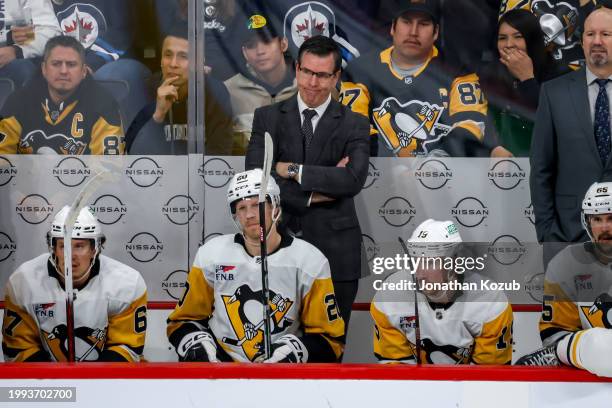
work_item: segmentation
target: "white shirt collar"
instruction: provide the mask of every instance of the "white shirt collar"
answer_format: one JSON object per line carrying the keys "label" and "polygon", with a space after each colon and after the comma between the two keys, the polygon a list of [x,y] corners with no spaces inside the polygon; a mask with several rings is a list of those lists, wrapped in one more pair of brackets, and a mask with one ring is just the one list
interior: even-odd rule
{"label": "white shirt collar", "polygon": [[[586,71],[586,75],[587,85],[592,85],[597,78],[598,80],[598,78],[588,67],[585,67]],[[612,80],[612,76],[609,76],[608,79],[611,80]]]}
{"label": "white shirt collar", "polygon": [[299,92],[298,91],[297,96],[298,107],[300,114],[306,109],[313,109],[315,110],[317,114],[317,118],[321,118],[331,101],[331,93],[328,97],[324,103],[315,108],[311,108],[308,106],[306,104],[302,99]]}

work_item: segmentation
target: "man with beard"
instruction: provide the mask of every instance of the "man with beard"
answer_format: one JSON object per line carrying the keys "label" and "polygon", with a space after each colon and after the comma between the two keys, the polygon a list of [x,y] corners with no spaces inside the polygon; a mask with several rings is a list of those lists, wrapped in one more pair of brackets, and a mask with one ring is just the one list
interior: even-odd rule
{"label": "man with beard", "polygon": [[348,65],[341,88],[340,101],[354,111],[368,117],[372,125],[371,155],[401,157],[410,157],[431,155],[461,157],[504,157],[512,155],[501,146],[493,146],[493,141],[485,137],[486,131],[487,102],[481,90],[477,75],[448,65],[435,45],[441,30],[440,0],[411,0],[402,2],[395,8],[391,29],[392,45],[384,50],[358,58]]}
{"label": "man with beard", "polygon": [[579,201],[593,180],[599,180],[610,165],[611,140],[610,135],[610,111],[609,100],[612,89],[610,82],[612,75],[612,38],[609,34],[612,27],[612,8],[599,7],[586,18],[582,40],[586,59],[586,67],[542,84],[532,141],[530,161],[531,167],[530,186],[535,216],[535,224],[538,241],[544,243],[544,265],[568,243],[586,241],[587,237],[580,223]]}
{"label": "man with beard", "polygon": [[516,363],[524,365],[566,365],[586,370],[601,376],[612,376],[612,273],[610,267],[612,263],[612,182],[593,183],[588,190],[582,204],[581,223],[590,238],[590,242],[571,245],[564,249],[552,259],[546,272],[544,285],[543,308],[539,326],[540,334],[544,348],[522,358]]}

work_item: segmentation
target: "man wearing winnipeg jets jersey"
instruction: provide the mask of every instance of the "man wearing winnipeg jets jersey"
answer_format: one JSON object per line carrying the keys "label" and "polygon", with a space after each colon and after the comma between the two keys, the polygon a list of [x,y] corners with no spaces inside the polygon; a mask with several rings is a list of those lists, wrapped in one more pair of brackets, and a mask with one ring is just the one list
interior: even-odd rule
{"label": "man wearing winnipeg jets jersey", "polygon": [[485,126],[487,110],[487,103],[480,87],[478,77],[473,73],[463,73],[452,67],[446,66],[434,44],[438,37],[440,29],[439,0],[404,0],[394,16],[391,31],[393,45],[383,51],[358,58],[348,65],[342,85],[340,98],[343,104],[369,118],[372,126],[373,148],[379,156],[413,157],[427,155],[436,150],[451,156],[491,156],[508,155],[508,151],[499,146],[494,148],[488,140],[485,144]]}
{"label": "man wearing winnipeg jets jersey", "polygon": [[[72,234],[72,261],[74,296],[74,327],[75,355],[77,361],[139,361],[144,348],[146,327],[146,287],[143,279],[137,271],[115,260],[100,254],[105,239],[99,223],[86,206],[79,213]],[[67,361],[66,296],[64,286],[64,224],[70,208],[66,205],[54,218],[47,239],[50,253],[43,254],[23,264],[10,276],[6,286],[2,346],[5,361],[19,362],[24,361]]]}
{"label": "man wearing winnipeg jets jersey", "polygon": [[544,348],[522,358],[516,363],[523,365],[559,365],[559,363],[587,370],[597,375],[612,377],[612,182],[592,183],[586,194],[582,204],[581,221],[591,241],[568,246],[556,255],[549,264],[545,276],[542,314],[539,325],[540,335]]}
{"label": "man wearing winnipeg jets jersey", "polygon": [[[170,342],[174,345],[181,361],[233,361],[246,362],[263,360],[263,316],[259,232],[258,196],[262,177],[262,169],[254,169],[234,175],[228,189],[228,201],[233,219],[241,234],[218,236],[202,246],[197,253],[188,277],[184,295],[169,317],[167,331]],[[342,354],[344,345],[344,324],[337,307],[327,259],[312,245],[278,230],[276,226],[280,216],[280,190],[274,179],[269,178],[265,215],[267,239],[267,255],[270,294],[272,355],[266,362],[336,362]]]}
{"label": "man wearing winnipeg jets jersey", "polygon": [[[374,354],[382,363],[415,363],[418,349],[421,364],[510,364],[512,356],[512,311],[504,292],[488,290],[446,290],[435,287],[421,289],[416,293],[417,305],[415,309],[414,292],[385,290],[378,291],[371,305],[371,314],[375,324],[374,339]],[[468,286],[474,282],[478,288],[483,277],[474,271],[465,273],[463,268],[446,269],[436,266],[434,260],[443,260],[443,265],[447,265],[447,261],[456,259],[462,242],[457,226],[453,222],[428,219],[417,227],[408,242],[409,255],[415,260],[420,259],[416,272],[416,284],[419,289],[424,283],[452,286]],[[393,274],[384,282],[388,284],[414,281],[410,271],[404,270]],[[417,348],[417,328],[419,333],[419,347]]]}

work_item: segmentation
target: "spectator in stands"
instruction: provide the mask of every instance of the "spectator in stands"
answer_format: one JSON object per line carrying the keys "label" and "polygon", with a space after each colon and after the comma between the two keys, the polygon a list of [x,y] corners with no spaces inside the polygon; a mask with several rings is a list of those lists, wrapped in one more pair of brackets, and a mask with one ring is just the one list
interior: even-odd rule
{"label": "spectator in stands", "polygon": [[297,87],[292,59],[285,55],[287,48],[287,39],[278,34],[276,26],[270,17],[259,13],[253,13],[243,25],[241,36],[242,53],[246,62],[246,66],[244,70],[226,81],[225,84],[230,94],[233,114],[234,146],[233,154],[244,155],[250,139],[254,114],[255,109],[281,101],[286,100],[297,92]]}
{"label": "spectator in stands", "polygon": [[129,95],[125,101],[119,101],[126,124],[130,123],[136,114],[147,102],[146,81],[151,75],[150,70],[137,60],[128,57],[132,45],[134,20],[132,13],[132,2],[121,0],[53,0],[55,13],[61,29],[65,35],[74,37],[80,42],[86,50],[86,63],[88,70],[98,80],[117,80],[126,81],[129,86]]}
{"label": "spectator in stands", "polygon": [[42,65],[42,76],[37,75],[24,87],[13,93],[8,99],[0,112],[0,154],[98,154],[113,155],[122,154],[124,150],[123,130],[118,106],[113,97],[109,94],[88,75],[85,63],[85,49],[75,38],[63,36],[58,36],[49,40],[45,47]]}
{"label": "spectator in stands", "polygon": [[[187,140],[189,59],[189,45],[186,25],[175,25],[164,39],[161,54],[161,73],[154,75],[152,81],[157,96],[156,101],[144,107],[138,114],[127,131],[126,143],[128,154],[188,154]],[[205,81],[205,153],[212,155],[230,155],[232,146],[231,129],[231,109],[229,95],[223,83],[206,74]]]}
{"label": "spectator in stands", "polygon": [[531,169],[530,178],[530,188],[535,218],[535,225],[538,241],[544,244],[544,265],[568,243],[583,242],[588,238],[581,225],[579,203],[593,180],[599,180],[609,172],[611,151],[610,102],[612,67],[612,39],[609,34],[612,23],[612,9],[600,6],[586,18],[582,42],[586,58],[586,67],[550,81],[542,86],[533,135],[530,158]]}
{"label": "spectator in stands", "polygon": [[485,126],[487,111],[487,103],[481,91],[477,75],[446,67],[434,44],[439,34],[440,9],[438,0],[408,0],[396,11],[391,31],[393,45],[377,54],[362,57],[349,64],[342,86],[340,96],[342,103],[371,119],[373,131],[372,154],[405,157],[435,154],[455,156],[506,156],[510,153],[500,145],[496,147],[493,141],[485,141]]}
{"label": "spectator in stands", "polygon": [[[211,75],[223,82],[237,72],[240,59],[238,53],[234,51],[234,32],[236,27],[235,22],[241,19],[236,11],[236,0],[206,0],[203,4],[204,19],[203,23],[205,60]],[[187,0],[154,0],[159,27],[163,38],[177,21],[187,25],[189,9]]]}
{"label": "spectator in stands", "polygon": [[21,87],[36,71],[46,43],[51,38],[61,33],[50,0],[10,0],[1,2],[0,15],[0,78],[8,78],[12,80],[16,87]]}
{"label": "spectator in stands", "polygon": [[569,67],[558,64],[545,49],[544,38],[537,18],[531,12],[521,9],[513,9],[502,16],[499,22],[497,32],[497,51],[496,60],[485,67],[480,74],[481,83],[489,103],[489,112],[493,118],[500,142],[517,156],[528,156],[535,113],[538,103],[540,84],[569,71]]}
{"label": "spectator in stands", "polygon": [[543,32],[547,48],[552,54],[555,60],[566,66],[570,66],[574,69],[578,69],[584,61],[584,55],[581,44],[580,37],[583,31],[585,18],[593,9],[596,3],[602,3],[607,0],[532,0],[528,1],[518,0],[510,0],[501,2],[499,13],[500,18],[508,11],[519,8],[531,11],[538,19]]}

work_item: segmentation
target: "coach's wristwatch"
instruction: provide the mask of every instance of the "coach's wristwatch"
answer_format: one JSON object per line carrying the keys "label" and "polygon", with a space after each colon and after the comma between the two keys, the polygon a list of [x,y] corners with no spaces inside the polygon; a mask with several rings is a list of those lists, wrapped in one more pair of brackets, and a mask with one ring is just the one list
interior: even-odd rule
{"label": "coach's wristwatch", "polygon": [[294,178],[298,175],[299,171],[299,165],[295,163],[292,163],[288,165],[287,172],[289,178]]}

